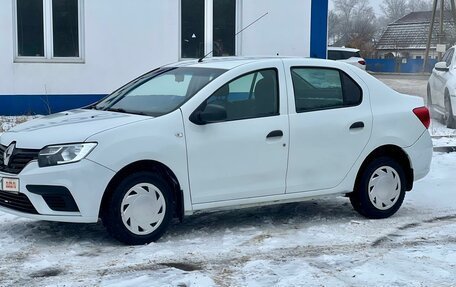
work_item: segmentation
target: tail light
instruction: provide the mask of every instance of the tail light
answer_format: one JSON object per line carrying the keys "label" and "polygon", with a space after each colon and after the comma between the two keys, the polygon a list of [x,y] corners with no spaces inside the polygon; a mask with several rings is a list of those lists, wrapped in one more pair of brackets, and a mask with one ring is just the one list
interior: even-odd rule
{"label": "tail light", "polygon": [[357,62],[361,65],[366,65],[366,62],[363,60],[361,60]]}
{"label": "tail light", "polygon": [[429,128],[431,122],[429,109],[426,107],[425,107],[414,108],[413,112],[427,129]]}

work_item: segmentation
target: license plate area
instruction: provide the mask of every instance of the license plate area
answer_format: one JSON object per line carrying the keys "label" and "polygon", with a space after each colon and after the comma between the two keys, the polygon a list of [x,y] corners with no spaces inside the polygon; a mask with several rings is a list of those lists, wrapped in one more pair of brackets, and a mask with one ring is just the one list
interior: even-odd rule
{"label": "license plate area", "polygon": [[12,178],[0,177],[0,190],[11,193],[16,194],[20,193],[19,192],[19,179],[15,178]]}

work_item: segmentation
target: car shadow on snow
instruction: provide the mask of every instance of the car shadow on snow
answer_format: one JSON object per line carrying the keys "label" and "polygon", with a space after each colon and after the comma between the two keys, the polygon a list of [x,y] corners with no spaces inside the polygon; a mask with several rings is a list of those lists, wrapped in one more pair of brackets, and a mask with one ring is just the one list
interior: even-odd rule
{"label": "car shadow on snow", "polygon": [[101,223],[86,224],[40,221],[36,221],[25,219],[21,219],[11,222],[7,222],[0,225],[0,233],[5,235],[7,234],[11,237],[26,243],[27,242],[40,245],[63,245],[70,244],[116,246],[121,244],[109,236]]}
{"label": "car shadow on snow", "polygon": [[267,229],[282,228],[284,225],[289,227],[307,225],[317,225],[323,222],[328,224],[343,221],[349,222],[352,220],[361,218],[352,208],[347,198],[330,198],[326,199],[313,200],[296,203],[280,204],[268,206],[248,208],[236,210],[220,211],[209,213],[199,213],[185,218],[183,223],[173,225],[167,233],[165,240],[170,240],[181,237],[186,239],[189,235],[200,236],[206,234],[210,234],[228,229],[239,230],[254,227],[260,229]]}
{"label": "car shadow on snow", "polygon": [[[203,237],[214,233],[223,232],[228,229],[239,230],[252,227],[260,229],[271,230],[283,228],[298,228],[306,226],[317,226],[321,224],[329,224],[348,223],[353,220],[366,220],[354,211],[347,198],[333,198],[313,200],[296,203],[280,204],[268,206],[207,213],[201,213],[186,217],[182,224],[174,220],[164,238],[159,241],[180,240],[185,240],[191,237]],[[73,244],[108,246],[123,246],[118,241],[109,236],[101,222],[92,224],[84,224],[38,221],[34,221],[26,219],[20,219],[0,224],[0,234],[19,239],[24,242],[47,245],[54,244],[58,245]],[[393,217],[404,217],[413,216],[413,208],[404,207]]]}

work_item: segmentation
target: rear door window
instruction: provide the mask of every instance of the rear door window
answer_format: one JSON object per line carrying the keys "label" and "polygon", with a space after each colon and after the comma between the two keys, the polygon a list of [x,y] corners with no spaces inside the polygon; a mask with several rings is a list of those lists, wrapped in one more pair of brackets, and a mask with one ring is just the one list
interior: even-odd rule
{"label": "rear door window", "polygon": [[333,60],[345,60],[355,57],[361,58],[361,56],[359,52],[343,51],[329,50],[328,53],[328,59]]}
{"label": "rear door window", "polygon": [[351,59],[349,58],[356,57],[361,58],[361,57],[359,52],[350,52],[346,51],[345,53],[344,51],[344,57],[347,59]]}
{"label": "rear door window", "polygon": [[296,112],[300,113],[319,110],[331,109],[347,107],[359,105],[362,100],[362,90],[356,82],[345,73],[337,69],[319,68],[304,68],[296,67],[291,70],[294,92],[295,96]]}
{"label": "rear door window", "polygon": [[333,60],[342,60],[343,58],[343,56],[341,51],[330,51],[332,50],[328,51],[328,59]]}

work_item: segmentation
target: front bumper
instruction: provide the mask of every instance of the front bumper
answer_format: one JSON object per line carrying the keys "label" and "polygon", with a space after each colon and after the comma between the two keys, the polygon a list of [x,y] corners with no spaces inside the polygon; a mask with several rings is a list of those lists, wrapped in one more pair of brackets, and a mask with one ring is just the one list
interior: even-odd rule
{"label": "front bumper", "polygon": [[[97,222],[102,198],[105,190],[109,182],[113,177],[115,173],[111,170],[92,161],[85,159],[77,163],[56,166],[43,168],[39,168],[36,161],[31,162],[17,175],[9,174],[0,172],[0,177],[15,178],[19,178],[19,195],[9,195],[3,192],[3,196],[4,203],[0,202],[0,210],[9,213],[19,216],[40,220],[67,222],[75,222],[86,223]],[[51,208],[49,204],[42,195],[30,192],[30,186],[50,186],[61,187],[68,190],[77,207],[74,211],[56,211],[54,206]],[[19,206],[27,203],[27,198],[34,208],[14,208],[14,206]]]}

